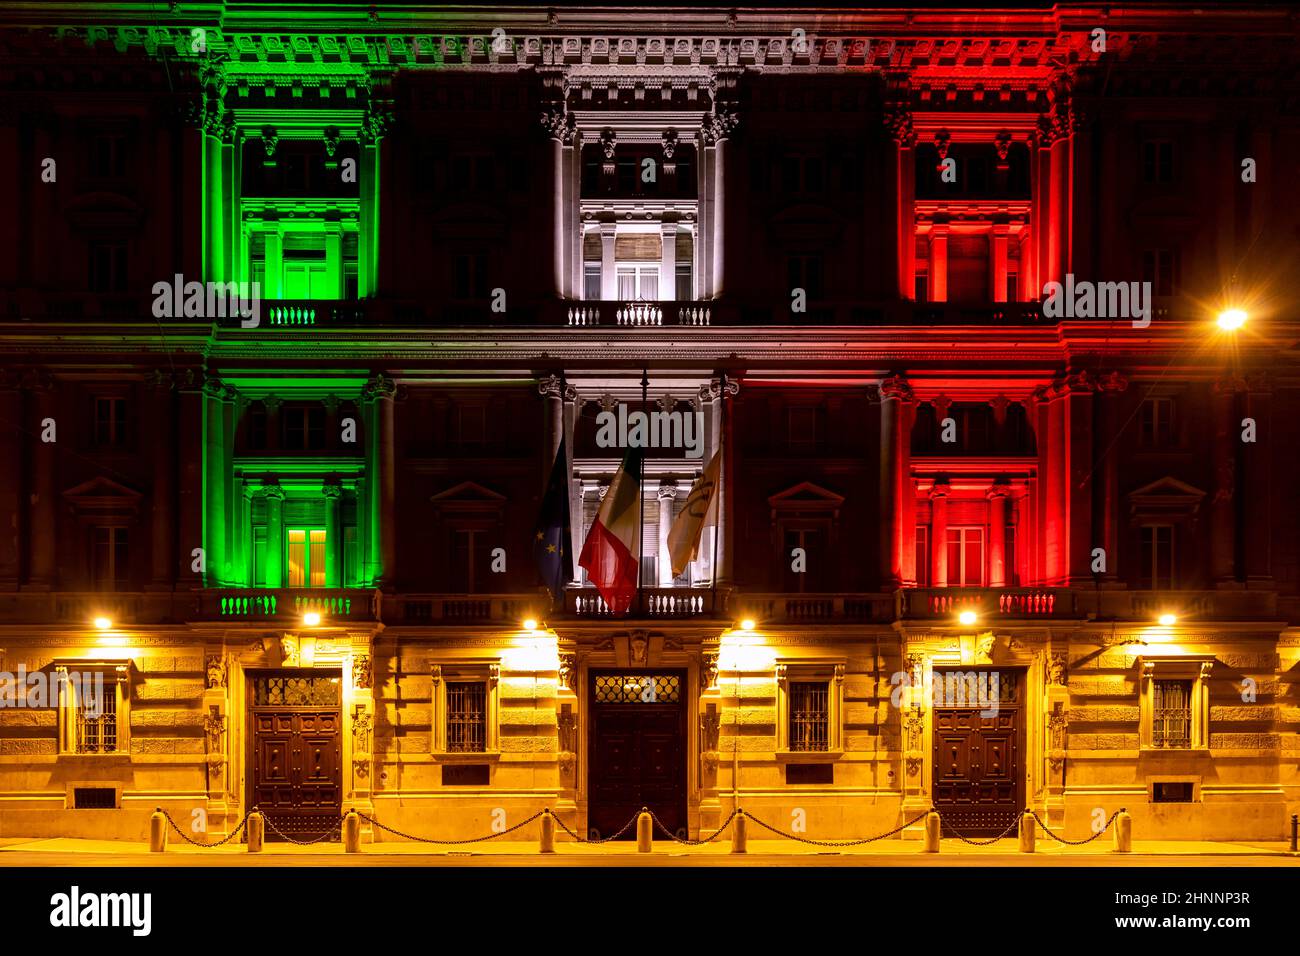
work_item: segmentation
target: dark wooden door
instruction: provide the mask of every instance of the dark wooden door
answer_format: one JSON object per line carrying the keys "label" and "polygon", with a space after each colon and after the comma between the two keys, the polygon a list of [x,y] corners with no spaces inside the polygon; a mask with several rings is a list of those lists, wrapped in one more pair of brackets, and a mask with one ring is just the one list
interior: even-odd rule
{"label": "dark wooden door", "polygon": [[[665,671],[593,672],[589,687],[590,699],[588,826],[594,837],[608,837],[615,833],[644,806],[649,807],[670,830],[685,836],[688,831],[687,811],[684,689],[685,673]],[[635,839],[635,824],[623,834],[623,839]],[[656,839],[664,838],[657,830]]]}
{"label": "dark wooden door", "polygon": [[[295,839],[313,839],[337,829],[341,816],[341,720],[339,707],[311,706],[310,703],[327,699],[330,689],[311,686],[317,681],[333,679],[320,678],[289,679],[288,692],[276,693],[276,682],[268,695],[264,685],[255,687],[254,701],[276,700],[275,704],[255,703],[252,709],[251,800],[264,814],[269,824],[266,829],[266,839],[271,842],[282,838],[274,831],[277,828]],[[280,688],[285,688],[285,677],[261,678],[255,680],[278,682]],[[278,702],[285,699],[298,701],[295,706]]]}
{"label": "dark wooden door", "polygon": [[1015,821],[1024,807],[1023,741],[1018,672],[999,672],[997,706],[990,706],[991,693],[986,695],[985,703],[974,702],[971,694],[964,706],[953,706],[940,690],[941,672],[936,671],[933,719],[933,804],[943,818],[945,833],[953,831],[965,836],[993,838]]}

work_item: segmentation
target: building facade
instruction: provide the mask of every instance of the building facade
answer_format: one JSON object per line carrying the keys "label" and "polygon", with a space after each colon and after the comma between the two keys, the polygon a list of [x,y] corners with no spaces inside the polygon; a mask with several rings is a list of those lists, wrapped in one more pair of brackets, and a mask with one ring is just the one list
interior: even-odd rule
{"label": "building facade", "polygon": [[[1300,512],[1289,471],[1300,443],[1300,324],[1285,284],[1295,262],[1300,211],[1286,200],[1300,147],[1294,16],[1282,9],[1067,6],[972,15],[928,11],[466,9],[229,3],[9,5],[0,35],[0,190],[11,217],[0,256],[0,671],[0,835],[143,836],[155,805],[219,838],[259,805],[282,833],[316,836],[352,807],[397,830],[449,840],[481,835],[550,806],[574,830],[611,835],[645,804],[673,831],[706,836],[736,807],[819,840],[892,831],[934,806],[963,835],[996,836],[1028,806],[1072,840],[1126,806],[1139,838],[1281,840],[1300,804]],[[532,541],[552,460],[565,454],[575,556],[624,454],[600,437],[601,413],[673,414],[682,432],[646,454],[640,504],[639,593],[628,616],[613,616],[581,569],[556,600],[540,583]],[[667,537],[705,463],[722,454],[717,514],[686,570],[673,573]],[[1250,313],[1236,332],[1214,322],[1230,306]]]}

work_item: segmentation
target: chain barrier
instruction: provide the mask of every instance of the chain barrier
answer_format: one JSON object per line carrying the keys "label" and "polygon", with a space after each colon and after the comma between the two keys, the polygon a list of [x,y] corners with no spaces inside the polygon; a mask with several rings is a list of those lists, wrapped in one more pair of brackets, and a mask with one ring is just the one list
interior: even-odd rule
{"label": "chain barrier", "polygon": [[546,814],[548,810],[542,810],[509,828],[485,836],[460,840],[441,840],[415,836],[386,825],[363,813],[357,812],[357,816],[386,832],[412,841],[440,845],[466,845],[484,842],[502,837],[531,823]]}
{"label": "chain barrier", "polygon": [[170,825],[182,838],[192,845],[203,848],[213,848],[225,845],[237,836],[243,830],[252,811],[246,811],[243,818],[233,831],[219,841],[208,843],[193,839],[177,824],[168,811],[159,809]]}
{"label": "chain barrier", "polygon": [[915,818],[902,824],[894,829],[876,836],[852,840],[816,840],[783,831],[766,823],[749,813],[744,814],[747,818],[762,828],[786,838],[810,845],[829,847],[841,847],[861,845],[878,841],[894,835],[922,820],[927,816],[929,811]]}
{"label": "chain barrier", "polygon": [[595,845],[601,845],[617,839],[626,833],[635,823],[639,816],[639,811],[629,819],[626,824],[615,833],[608,837],[594,839],[581,837],[571,829],[557,816],[553,816],[556,825],[564,832],[577,842]]}
{"label": "chain barrier", "polygon": [[958,840],[972,846],[989,846],[1005,838],[1013,831],[1019,827],[1019,819],[1018,815],[1002,833],[992,839],[984,840],[975,840],[961,835],[943,820],[942,814],[940,814],[941,827]]}
{"label": "chain barrier", "polygon": [[731,825],[737,816],[744,812],[739,808],[735,808],[719,828],[709,837],[697,839],[681,838],[668,829],[653,811],[646,808],[646,811],[650,813],[654,824],[671,840],[682,845],[697,846],[709,844],[722,835]]}
{"label": "chain barrier", "polygon": [[265,825],[284,841],[300,846],[311,846],[329,840],[334,840],[338,838],[341,832],[341,825],[337,825],[331,830],[314,839],[308,840],[300,840],[282,831],[272,820],[268,815],[263,815]]}
{"label": "chain barrier", "polygon": [[1048,827],[1038,816],[1036,811],[1029,811],[1043,831],[1049,837],[1059,843],[1071,846],[1081,846],[1092,842],[1104,834],[1120,813],[1125,811],[1121,808],[1113,813],[1100,830],[1089,837],[1082,840],[1074,841],[1057,836]]}

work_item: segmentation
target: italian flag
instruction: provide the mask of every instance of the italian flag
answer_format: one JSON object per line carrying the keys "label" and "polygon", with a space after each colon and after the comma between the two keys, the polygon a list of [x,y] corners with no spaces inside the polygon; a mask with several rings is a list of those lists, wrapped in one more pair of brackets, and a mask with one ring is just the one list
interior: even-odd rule
{"label": "italian flag", "polygon": [[613,614],[622,615],[628,611],[637,592],[638,578],[638,551],[637,542],[641,521],[640,505],[642,470],[640,449],[629,449],[602,503],[585,541],[578,564],[587,571],[589,579],[596,587]]}

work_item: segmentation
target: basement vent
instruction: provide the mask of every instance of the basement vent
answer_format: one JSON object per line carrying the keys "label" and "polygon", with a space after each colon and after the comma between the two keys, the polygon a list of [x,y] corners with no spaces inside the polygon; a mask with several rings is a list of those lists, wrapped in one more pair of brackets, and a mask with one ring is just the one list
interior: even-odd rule
{"label": "basement vent", "polygon": [[490,768],[488,764],[447,764],[442,767],[442,785],[447,786],[488,786],[490,777]]}
{"label": "basement vent", "polygon": [[802,764],[792,763],[786,765],[786,784],[833,784],[834,764]]}
{"label": "basement vent", "polygon": [[116,789],[111,788],[74,788],[73,793],[74,802],[73,809],[116,809]]}
{"label": "basement vent", "polygon": [[1192,782],[1153,782],[1152,797],[1152,803],[1192,803],[1194,788]]}

